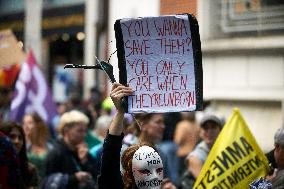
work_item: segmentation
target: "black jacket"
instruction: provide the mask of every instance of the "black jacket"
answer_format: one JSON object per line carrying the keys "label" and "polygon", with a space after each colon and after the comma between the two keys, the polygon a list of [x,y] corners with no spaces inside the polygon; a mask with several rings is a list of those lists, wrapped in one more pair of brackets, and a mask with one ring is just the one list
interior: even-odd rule
{"label": "black jacket", "polygon": [[96,181],[97,175],[97,169],[95,160],[90,156],[92,155],[88,155],[88,159],[86,163],[82,165],[77,154],[69,149],[63,140],[59,140],[56,144],[54,148],[50,151],[47,157],[46,174],[47,176],[54,173],[59,173],[68,174],[69,176],[67,187],[67,189],[73,189],[78,188],[78,181],[75,176],[75,173],[79,171],[84,171],[88,172],[93,176],[93,180]]}
{"label": "black jacket", "polygon": [[123,134],[120,136],[116,136],[109,134],[108,134],[104,142],[103,148],[100,177],[99,175],[98,180],[99,189],[123,189],[124,187],[123,181],[122,178],[120,171],[120,153],[122,145],[122,140],[124,136]]}

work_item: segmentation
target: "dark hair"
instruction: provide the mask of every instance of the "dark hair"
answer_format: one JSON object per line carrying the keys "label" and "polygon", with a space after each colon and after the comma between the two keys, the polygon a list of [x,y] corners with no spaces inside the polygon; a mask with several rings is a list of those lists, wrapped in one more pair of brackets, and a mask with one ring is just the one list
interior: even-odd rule
{"label": "dark hair", "polygon": [[22,136],[23,141],[23,145],[22,148],[19,153],[20,167],[21,175],[23,176],[25,184],[27,185],[29,178],[28,161],[26,150],[26,144],[25,137],[23,129],[20,125],[15,122],[12,122],[9,121],[1,123],[0,130],[1,131],[6,135],[9,137],[10,137],[10,135],[11,131],[15,128],[19,131]]}
{"label": "dark hair", "polygon": [[122,177],[123,181],[125,187],[123,188],[128,189],[132,189],[134,185],[135,187],[135,182],[132,170],[132,159],[134,155],[134,154],[140,147],[145,146],[149,146],[156,150],[157,151],[154,146],[149,143],[147,143],[143,142],[145,143],[139,143],[135,145],[128,147],[123,153],[121,157],[121,163],[123,170],[124,168],[124,173]]}

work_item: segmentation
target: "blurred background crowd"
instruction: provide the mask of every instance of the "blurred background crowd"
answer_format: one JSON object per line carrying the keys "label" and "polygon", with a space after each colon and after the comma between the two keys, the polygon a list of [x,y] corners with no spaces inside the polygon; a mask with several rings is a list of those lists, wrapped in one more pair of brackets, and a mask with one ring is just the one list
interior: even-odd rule
{"label": "blurred background crowd", "polygon": [[[97,188],[97,178],[100,173],[100,169],[103,146],[103,141],[107,134],[109,126],[116,111],[111,99],[108,97],[103,100],[99,91],[92,89],[91,92],[96,91],[97,100],[91,100],[87,102],[81,101],[78,96],[72,96],[64,103],[57,103],[59,115],[53,119],[52,125],[47,125],[37,113],[26,113],[20,123],[2,120],[0,127],[0,133],[5,135],[10,139],[11,143],[14,147],[9,154],[15,153],[19,155],[19,159],[14,162],[7,164],[9,168],[1,170],[2,180],[6,176],[9,178],[18,174],[19,178],[13,180],[11,188],[50,188],[50,185],[61,186],[68,188]],[[121,155],[127,147],[142,141],[153,144],[157,149],[162,159],[164,166],[164,173],[166,178],[170,179],[177,188],[185,189],[192,188],[194,183],[200,172],[214,143],[225,123],[225,119],[219,118],[205,107],[204,111],[157,114],[149,113],[135,114],[135,117],[127,113],[124,118],[124,134],[123,145]],[[284,150],[275,157],[274,146],[266,154],[272,168],[282,168],[283,164]],[[282,128],[275,139],[275,144],[279,149],[283,149],[284,141],[284,129]],[[5,153],[0,153],[0,160],[3,156],[5,160],[14,161]],[[283,184],[283,176],[281,176],[281,183]],[[0,149],[7,149],[7,145],[6,147]]]}

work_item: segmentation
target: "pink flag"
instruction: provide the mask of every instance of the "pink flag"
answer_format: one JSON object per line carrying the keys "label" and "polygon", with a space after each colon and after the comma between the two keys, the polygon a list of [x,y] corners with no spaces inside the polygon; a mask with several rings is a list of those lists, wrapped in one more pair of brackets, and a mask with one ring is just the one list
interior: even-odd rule
{"label": "pink flag", "polygon": [[48,86],[45,78],[42,72],[37,64],[34,56],[31,50],[30,51],[26,61],[22,64],[18,79],[16,82],[16,87],[14,97],[13,97],[10,109],[10,120],[21,122],[22,118],[25,113],[31,112],[35,112],[39,114],[46,123],[51,124],[52,120],[57,114],[56,106],[53,100]]}

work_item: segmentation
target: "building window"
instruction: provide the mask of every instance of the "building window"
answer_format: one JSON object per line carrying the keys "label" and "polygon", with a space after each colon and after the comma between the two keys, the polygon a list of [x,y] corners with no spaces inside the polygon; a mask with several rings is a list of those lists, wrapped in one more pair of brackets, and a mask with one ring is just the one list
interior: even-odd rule
{"label": "building window", "polygon": [[222,0],[221,6],[222,14],[221,25],[222,31],[226,33],[243,32],[276,31],[284,30],[284,0]]}

